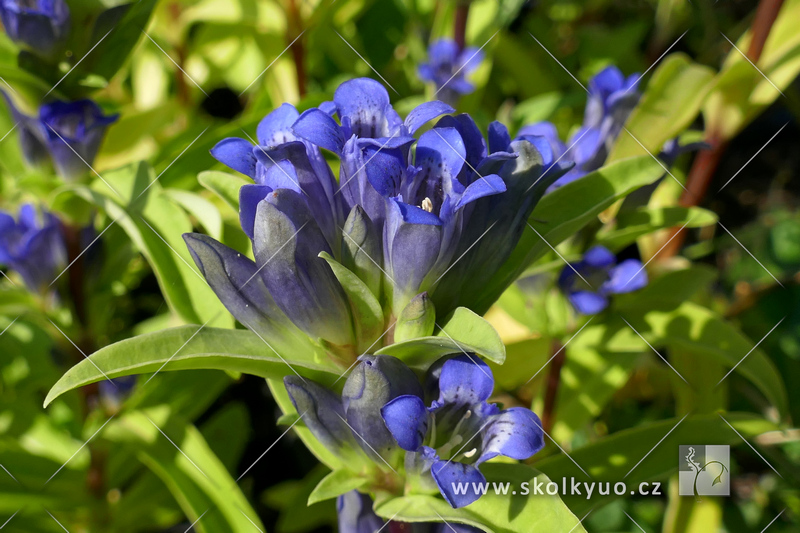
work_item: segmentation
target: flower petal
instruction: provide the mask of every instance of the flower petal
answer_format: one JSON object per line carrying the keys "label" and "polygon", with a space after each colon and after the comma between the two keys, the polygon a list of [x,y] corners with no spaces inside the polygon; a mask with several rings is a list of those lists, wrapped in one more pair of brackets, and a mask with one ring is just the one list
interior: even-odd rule
{"label": "flower petal", "polygon": [[502,152],[507,152],[510,144],[511,140],[507,127],[503,124],[497,121],[494,121],[489,125],[488,132],[489,153]]}
{"label": "flower petal", "polygon": [[239,193],[239,207],[240,225],[248,237],[252,240],[255,234],[253,234],[256,214],[258,205],[269,193],[273,191],[272,187],[265,185],[246,184],[241,187]]}
{"label": "flower petal", "polygon": [[532,456],[544,447],[544,434],[539,417],[529,409],[520,407],[515,407],[503,411],[491,417],[491,420],[482,431],[482,453],[475,464],[480,464],[497,456],[501,455],[522,461]]}
{"label": "flower petal", "polygon": [[299,114],[292,104],[284,103],[264,117],[260,122],[257,128],[257,137],[259,145],[268,149],[272,149],[285,143],[297,140],[292,130],[292,126],[297,119]]}
{"label": "flower petal", "polygon": [[606,297],[597,293],[589,291],[575,291],[567,295],[568,299],[579,313],[586,315],[593,315],[599,313],[605,309],[609,303]]}
{"label": "flower petal", "polygon": [[602,290],[606,293],[618,294],[630,292],[641,289],[647,285],[648,281],[648,276],[640,261],[635,259],[629,259],[622,262],[609,270],[609,279],[603,285]]}
{"label": "flower petal", "polygon": [[444,499],[454,508],[464,507],[479,499],[482,495],[482,490],[475,491],[476,487],[482,486],[487,482],[482,473],[474,466],[452,461],[440,461],[434,463],[431,469],[431,473]]}
{"label": "flower petal", "polygon": [[613,253],[603,246],[597,245],[586,251],[581,262],[582,263],[592,268],[597,269],[606,268],[615,264],[616,259]]}
{"label": "flower petal", "polygon": [[428,411],[423,401],[418,396],[404,395],[396,398],[385,405],[381,409],[381,414],[386,426],[401,448],[408,451],[417,451],[422,445],[428,429]]}
{"label": "flower petal", "polygon": [[354,438],[350,429],[344,421],[344,412],[340,398],[330,390],[308,379],[301,378],[300,376],[291,375],[284,378],[284,383],[288,394],[296,410],[311,433],[327,448],[337,453],[343,452],[343,448],[354,447]]}
{"label": "flower petal", "polygon": [[343,83],[337,88],[334,94],[334,98],[340,118],[343,124],[347,121],[353,133],[362,138],[369,138],[386,137],[392,134],[386,129],[387,109],[391,106],[388,93],[382,84],[369,78],[356,78]]}
{"label": "flower petal", "polygon": [[430,101],[422,104],[413,109],[406,118],[404,123],[410,133],[412,134],[427,122],[441,115],[454,113],[455,109],[443,102],[439,101]]}
{"label": "flower petal", "polygon": [[474,182],[467,187],[455,207],[455,210],[459,210],[466,205],[480,198],[506,192],[506,186],[504,181],[496,174],[486,176],[478,177]]}
{"label": "flower petal", "polygon": [[368,495],[361,493],[356,490],[352,490],[338,497],[337,502],[338,525],[340,533],[373,533],[383,530],[386,522],[375,514],[372,507],[373,503],[371,499]]}
{"label": "flower petal", "polygon": [[489,366],[476,355],[469,356],[465,354],[447,360],[442,367],[439,380],[439,400],[433,404],[437,408],[445,404],[468,405],[480,404],[484,402],[491,396],[494,386],[493,374]]}
{"label": "flower petal", "polygon": [[217,160],[230,168],[255,179],[257,160],[253,153],[253,146],[249,141],[239,138],[226,138],[215,145],[210,151],[212,156]]}
{"label": "flower petal", "polygon": [[345,141],[344,135],[340,126],[335,122],[331,116],[316,108],[312,108],[304,112],[291,127],[296,135],[320,147],[328,150],[337,154],[341,154]]}
{"label": "flower petal", "polygon": [[454,128],[437,128],[422,134],[417,143],[416,160],[416,165],[423,168],[422,172],[427,175],[423,180],[429,180],[437,183],[442,180],[441,186],[445,188],[445,195],[449,193],[452,186],[449,182],[457,177],[465,163],[467,154],[464,142],[458,130]]}

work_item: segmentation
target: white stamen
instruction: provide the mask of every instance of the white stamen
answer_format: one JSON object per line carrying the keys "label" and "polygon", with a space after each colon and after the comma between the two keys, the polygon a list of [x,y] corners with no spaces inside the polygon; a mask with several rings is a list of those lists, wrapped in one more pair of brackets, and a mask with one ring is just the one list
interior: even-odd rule
{"label": "white stamen", "polygon": [[426,211],[428,212],[432,212],[433,210],[433,205],[431,199],[427,197],[425,198],[424,198],[421,204],[421,208]]}
{"label": "white stamen", "polygon": [[466,452],[463,454],[465,458],[470,458],[474,456],[477,452],[477,448],[474,448],[468,452]]}

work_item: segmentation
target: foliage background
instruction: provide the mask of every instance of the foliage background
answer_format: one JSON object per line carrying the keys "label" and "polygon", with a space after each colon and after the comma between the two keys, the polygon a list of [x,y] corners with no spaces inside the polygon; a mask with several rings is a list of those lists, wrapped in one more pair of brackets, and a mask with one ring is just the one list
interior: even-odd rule
{"label": "foliage background", "polygon": [[[82,310],[40,301],[12,283],[3,283],[0,304],[0,393],[0,461],[23,482],[37,485],[72,455],[66,469],[45,492],[23,490],[6,478],[0,485],[0,518],[26,508],[8,527],[20,531],[59,531],[47,515],[29,508],[42,505],[75,531],[98,530],[96,520],[112,530],[185,531],[187,502],[176,501],[174,485],[192,473],[152,426],[158,425],[177,442],[190,442],[198,427],[197,453],[220,470],[220,479],[237,478],[277,440],[267,455],[246,473],[222,523],[205,531],[246,530],[236,505],[248,506],[269,531],[328,531],[336,513],[331,500],[305,508],[306,496],[326,471],[277,419],[280,415],[262,378],[204,370],[163,373],[147,388],[142,385],[121,405],[104,405],[87,414],[77,390],[43,410],[43,397],[74,360],[116,341],[186,323],[233,327],[232,319],[194,271],[179,234],[195,226],[245,252],[248,245],[239,230],[236,210],[214,192],[214,170],[222,169],[207,152],[221,137],[251,135],[263,115],[286,100],[304,109],[325,101],[340,82],[358,75],[383,79],[401,115],[434,94],[415,75],[430,40],[452,34],[456,3],[430,0],[140,1],[136,13],[58,85],[61,95],[91,94],[106,109],[123,117],[110,129],[90,182],[66,186],[46,170],[29,168],[20,157],[12,115],[0,111],[0,187],[3,209],[36,198],[70,219],[104,229],[102,266],[93,273]],[[590,531],[772,531],[794,531],[800,504],[800,447],[790,421],[800,418],[800,314],[797,153],[800,95],[796,81],[800,42],[788,31],[759,66],[783,91],[779,95],[731,48],[753,23],[756,7],[752,2],[666,1],[589,2],[477,0],[471,6],[465,41],[484,48],[486,59],[473,78],[478,88],[458,104],[484,128],[497,118],[514,130],[532,121],[551,120],[564,138],[582,121],[586,80],[604,66],[615,63],[624,73],[643,72],[646,91],[667,61],[691,61],[690,81],[708,75],[708,84],[670,86],[660,108],[631,128],[640,140],[676,125],[691,139],[707,138],[715,118],[730,138],[701,206],[716,214],[720,223],[690,229],[680,256],[658,258],[647,268],[655,280],[684,275],[617,302],[622,315],[646,319],[637,327],[691,383],[689,388],[616,318],[601,318],[570,343],[557,404],[553,437],[581,466],[608,476],[610,452],[639,458],[686,413],[707,418],[687,419],[650,459],[648,474],[668,480],[677,460],[677,445],[696,439],[733,444],[735,482],[731,499],[693,503],[673,497],[616,499],[599,505],[568,501]],[[507,345],[508,362],[494,371],[509,395],[543,409],[547,371],[524,387],[514,375],[531,375],[550,358],[552,340],[566,341],[579,328],[560,298],[519,283],[487,314]],[[91,467],[83,442],[115,411],[121,414],[95,444],[109,455],[108,484],[99,498],[79,491]],[[0,36],[0,75],[4,82],[34,103],[42,90],[29,72],[18,67],[17,48],[5,35]],[[531,463],[551,476],[576,474],[553,443]],[[760,341],[748,362],[720,390],[713,386],[732,365],[701,356],[724,346],[735,362]],[[731,70],[727,86],[756,87],[720,112],[707,93],[727,94],[725,77],[711,78],[724,64]],[[669,233],[660,232],[621,248],[622,257],[652,258]],[[649,201],[651,207],[676,205],[681,189],[664,179]],[[749,447],[713,414],[719,409],[749,414],[737,428],[749,441]],[[555,273],[564,263],[548,252],[531,274]],[[671,171],[682,182],[695,156],[684,156]],[[797,2],[785,2],[784,21],[800,13]],[[606,436],[639,428],[621,445]],[[572,261],[581,248],[568,242],[562,252]],[[647,315],[654,300],[664,303],[662,316]],[[63,72],[39,72],[50,87]],[[614,338],[598,350],[593,335]],[[131,458],[149,467],[150,475],[132,467]],[[785,389],[786,412],[773,401]],[[769,360],[778,373],[758,371]]]}

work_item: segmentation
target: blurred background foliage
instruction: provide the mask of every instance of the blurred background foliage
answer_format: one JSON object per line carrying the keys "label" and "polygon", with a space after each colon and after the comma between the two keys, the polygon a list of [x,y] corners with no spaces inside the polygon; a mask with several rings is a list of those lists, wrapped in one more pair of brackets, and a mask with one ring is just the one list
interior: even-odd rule
{"label": "blurred background foliage", "polygon": [[[700,155],[682,155],[668,177],[610,205],[590,227],[559,245],[559,254],[573,262],[590,243],[602,242],[621,255],[647,261],[652,283],[645,290],[615,299],[612,310],[587,321],[576,316],[554,284],[564,262],[547,248],[486,316],[506,342],[507,363],[493,367],[505,400],[551,413],[553,442],[531,462],[550,477],[579,474],[561,448],[598,479],[619,479],[658,442],[662,442],[629,479],[664,479],[666,496],[565,501],[589,531],[758,531],[795,532],[800,506],[800,434],[791,421],[800,419],[800,217],[798,206],[800,87],[795,80],[800,66],[799,1],[786,1],[754,68],[738,49],[747,50],[758,5],[741,1],[561,1],[475,0],[470,4],[465,43],[482,48],[487,58],[471,78],[478,89],[460,100],[457,110],[470,113],[484,130],[493,119],[507,123],[512,133],[525,124],[548,119],[566,139],[582,121],[587,79],[609,64],[628,74],[643,73],[643,98],[627,125],[636,137],[622,135],[608,160],[658,151],[666,139],[706,140],[716,157],[709,192],[687,199],[680,189]],[[49,93],[62,99],[90,95],[108,112],[119,113],[85,182],[66,184],[45,167],[29,167],[20,156],[14,118],[4,106],[0,116],[0,207],[7,209],[37,199],[75,225],[92,224],[102,239],[90,252],[104,258],[93,271],[89,253],[81,263],[87,281],[78,300],[28,294],[12,273],[0,292],[0,457],[8,476],[0,476],[0,516],[10,531],[60,531],[55,517],[71,531],[184,531],[200,516],[197,531],[327,531],[336,517],[332,501],[306,506],[307,495],[327,472],[284,426],[274,425],[279,413],[262,378],[209,371],[164,372],[145,387],[146,375],[128,395],[73,390],[42,410],[42,398],[68,367],[99,348],[129,337],[187,323],[232,327],[234,322],[192,266],[179,235],[196,227],[244,253],[250,245],[239,230],[237,192],[208,151],[222,137],[252,135],[262,116],[287,100],[302,110],[328,100],[340,82],[358,75],[383,80],[401,116],[435,94],[415,73],[431,40],[452,34],[459,3],[433,0],[140,0],[110,22],[99,15],[116,2],[73,1],[72,54],[54,68],[23,55],[5,34],[0,35],[0,81],[15,102],[31,110]],[[674,497],[677,444],[732,444],[733,497],[695,502]],[[662,247],[681,225],[678,251]],[[93,479],[96,456],[103,457],[102,484]],[[717,382],[747,353],[747,359],[717,388]],[[560,370],[560,386],[549,386],[554,366]]]}

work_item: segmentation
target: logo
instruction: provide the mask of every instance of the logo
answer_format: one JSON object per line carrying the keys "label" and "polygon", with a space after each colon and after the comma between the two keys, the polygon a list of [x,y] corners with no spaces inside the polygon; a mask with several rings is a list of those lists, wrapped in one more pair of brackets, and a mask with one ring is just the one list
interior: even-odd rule
{"label": "logo", "polygon": [[730,496],[730,451],[728,445],[680,445],[679,450],[679,494],[683,496]]}

